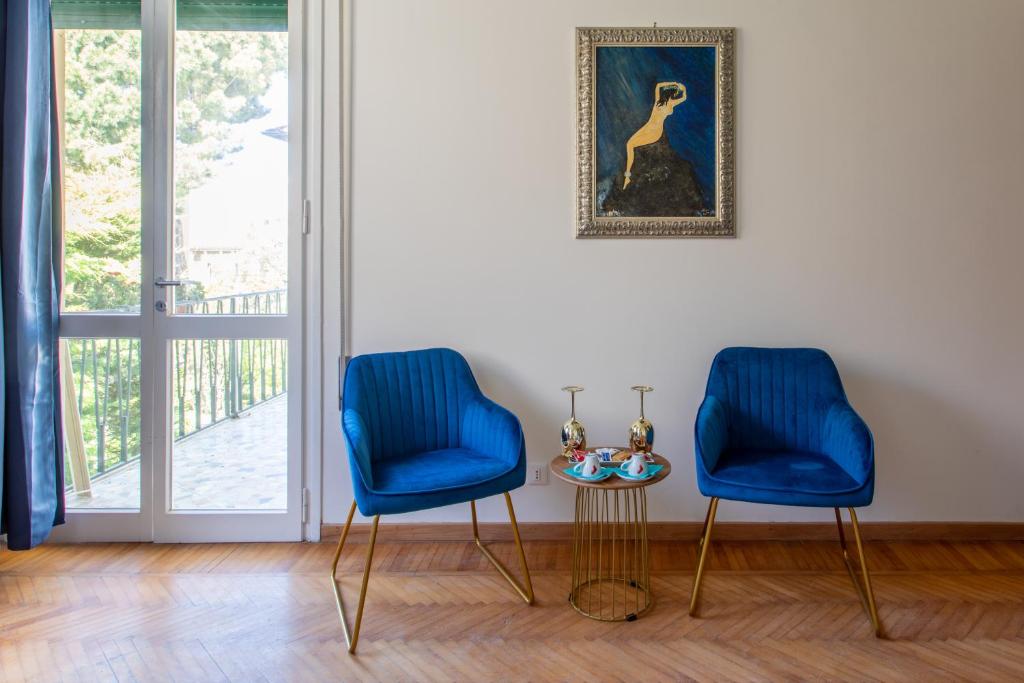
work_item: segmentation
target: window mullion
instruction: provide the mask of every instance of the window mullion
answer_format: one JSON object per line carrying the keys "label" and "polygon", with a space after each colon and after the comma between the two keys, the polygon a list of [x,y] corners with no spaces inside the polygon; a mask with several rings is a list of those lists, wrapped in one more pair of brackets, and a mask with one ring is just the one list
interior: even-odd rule
{"label": "window mullion", "polygon": [[142,435],[144,445],[141,465],[143,510],[149,514],[150,536],[154,534],[156,520],[167,508],[167,447],[169,436],[169,390],[168,353],[164,315],[155,310],[157,300],[163,300],[166,293],[153,285],[157,277],[167,277],[169,273],[167,235],[172,217],[173,195],[172,186],[174,51],[174,0],[142,0],[143,64],[143,123],[142,127],[143,171],[142,344]]}

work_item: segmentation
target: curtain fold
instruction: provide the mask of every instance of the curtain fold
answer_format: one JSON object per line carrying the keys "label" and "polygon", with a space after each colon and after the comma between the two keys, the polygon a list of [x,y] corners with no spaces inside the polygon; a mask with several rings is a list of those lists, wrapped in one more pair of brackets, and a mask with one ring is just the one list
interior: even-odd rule
{"label": "curtain fold", "polygon": [[0,186],[0,298],[3,390],[0,394],[0,428],[3,448],[0,457],[0,533],[6,533],[9,549],[29,549],[45,540],[53,526],[64,522],[63,450],[58,365],[58,258],[59,188],[53,184],[57,173],[57,135],[50,9],[49,0],[0,0],[0,159],[3,171]]}

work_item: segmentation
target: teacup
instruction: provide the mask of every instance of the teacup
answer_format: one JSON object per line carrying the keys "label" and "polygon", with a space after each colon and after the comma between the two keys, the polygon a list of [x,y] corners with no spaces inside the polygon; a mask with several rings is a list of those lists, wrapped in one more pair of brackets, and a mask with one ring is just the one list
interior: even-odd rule
{"label": "teacup", "polygon": [[649,466],[643,453],[633,453],[629,460],[620,464],[620,469],[630,476],[635,477],[643,477],[647,475],[649,471]]}
{"label": "teacup", "polygon": [[595,477],[601,473],[601,467],[600,456],[594,453],[590,453],[585,456],[584,460],[573,467],[573,471],[584,477]]}

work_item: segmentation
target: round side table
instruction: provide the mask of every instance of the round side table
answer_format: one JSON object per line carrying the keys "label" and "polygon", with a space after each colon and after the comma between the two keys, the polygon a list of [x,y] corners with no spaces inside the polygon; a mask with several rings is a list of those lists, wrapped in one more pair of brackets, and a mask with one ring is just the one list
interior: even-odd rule
{"label": "round side table", "polygon": [[573,532],[571,586],[568,600],[575,610],[588,617],[603,621],[634,621],[653,605],[648,552],[646,487],[665,479],[671,471],[671,464],[660,455],[652,453],[655,463],[663,467],[654,477],[641,481],[629,481],[614,474],[601,482],[589,482],[578,479],[563,471],[572,465],[562,454],[552,459],[549,469],[556,477],[576,486],[575,513]]}

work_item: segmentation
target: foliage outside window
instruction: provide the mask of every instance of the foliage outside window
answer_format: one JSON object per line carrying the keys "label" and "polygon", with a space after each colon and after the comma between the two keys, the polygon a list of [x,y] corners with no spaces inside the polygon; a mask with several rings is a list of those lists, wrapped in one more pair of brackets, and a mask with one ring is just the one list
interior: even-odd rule
{"label": "foliage outside window", "polygon": [[[136,310],[140,301],[141,241],[141,38],[139,30],[60,30],[64,40],[64,154],[65,228],[64,311]],[[177,102],[175,215],[180,216],[184,210],[180,201],[212,175],[213,164],[238,150],[239,143],[232,127],[267,114],[259,99],[267,93],[274,75],[286,71],[287,37],[286,33],[200,32],[181,31],[176,36],[176,98]]]}

